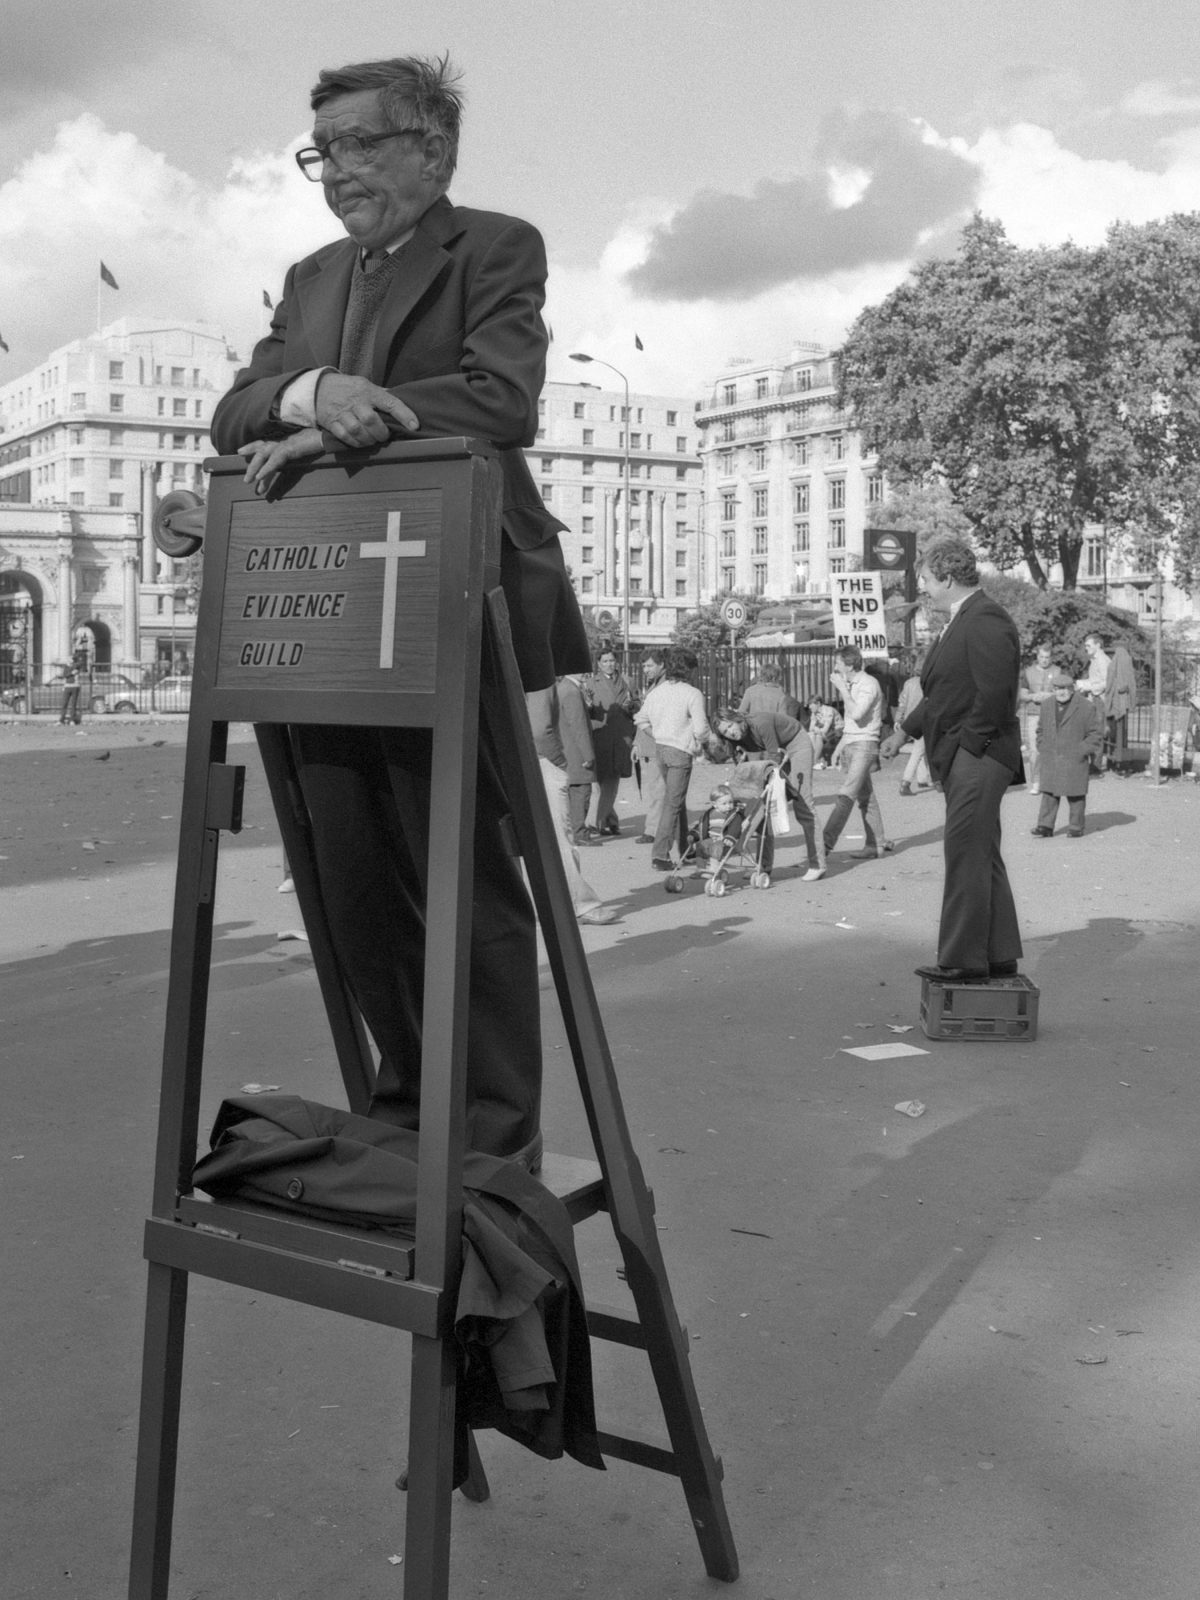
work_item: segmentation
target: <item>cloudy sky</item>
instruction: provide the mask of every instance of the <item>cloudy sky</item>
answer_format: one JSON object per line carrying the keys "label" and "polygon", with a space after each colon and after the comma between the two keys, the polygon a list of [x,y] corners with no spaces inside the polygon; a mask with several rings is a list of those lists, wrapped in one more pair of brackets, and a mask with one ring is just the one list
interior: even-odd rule
{"label": "cloudy sky", "polygon": [[795,339],[836,343],[861,308],[883,297],[923,255],[953,249],[957,230],[975,208],[1000,219],[1017,243],[1100,242],[1108,225],[1200,208],[1200,67],[1193,0],[730,0],[354,0],[246,1],[242,0],[7,0],[0,70],[0,296],[0,382],[95,327],[98,262],[103,258],[121,287],[103,292],[102,316],[174,316],[213,324],[245,357],[263,325],[262,291],[277,295],[286,265],[339,230],[290,157],[311,126],[306,93],[320,67],[397,53],[450,51],[464,70],[469,106],[453,199],[527,216],[544,231],[550,256],[551,377],[579,378],[566,353],[582,348],[626,371],[634,388],[688,395],[710,380],[730,357],[785,355]]}

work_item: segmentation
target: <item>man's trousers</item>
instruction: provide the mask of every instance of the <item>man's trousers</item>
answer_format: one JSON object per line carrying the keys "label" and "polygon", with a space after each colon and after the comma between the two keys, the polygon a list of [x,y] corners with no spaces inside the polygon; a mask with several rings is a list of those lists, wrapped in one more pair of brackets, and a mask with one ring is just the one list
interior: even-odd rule
{"label": "man's trousers", "polygon": [[1000,804],[1012,781],[1012,771],[986,756],[976,758],[960,746],[942,780],[946,808],[944,842],[945,878],[937,955],[938,965],[982,972],[995,965],[1018,960],[1023,953],[1014,902],[1001,853]]}
{"label": "man's trousers", "polygon": [[[381,1057],[370,1114],[409,1128],[418,1126],[425,933],[425,878],[428,847],[431,735],[426,729],[298,726],[293,729],[302,792],[311,818],[321,893],[336,953]],[[493,1155],[512,1156],[538,1132],[542,1065],[535,918],[518,863],[506,850],[499,821],[510,810],[481,732],[477,781],[469,1000],[466,1139],[468,1147]]]}

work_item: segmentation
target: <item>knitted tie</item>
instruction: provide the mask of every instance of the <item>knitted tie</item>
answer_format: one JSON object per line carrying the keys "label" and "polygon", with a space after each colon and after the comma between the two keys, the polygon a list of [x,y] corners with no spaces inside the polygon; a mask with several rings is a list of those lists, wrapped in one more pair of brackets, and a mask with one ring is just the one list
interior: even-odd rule
{"label": "knitted tie", "polygon": [[361,262],[356,264],[352,278],[343,327],[337,370],[345,374],[370,378],[374,343],[383,303],[397,272],[400,256],[398,252],[387,256],[373,269],[364,270]]}

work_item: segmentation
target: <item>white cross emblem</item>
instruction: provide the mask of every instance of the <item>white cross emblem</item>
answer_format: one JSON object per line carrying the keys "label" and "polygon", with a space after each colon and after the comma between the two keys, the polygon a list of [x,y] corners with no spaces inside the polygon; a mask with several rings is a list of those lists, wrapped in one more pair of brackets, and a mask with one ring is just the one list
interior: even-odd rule
{"label": "white cross emblem", "polygon": [[387,513],[387,535],[385,541],[371,541],[360,544],[360,558],[381,558],[385,561],[379,664],[381,669],[389,669],[393,666],[397,589],[398,562],[402,558],[424,557],[426,553],[426,542],[422,540],[400,541],[401,512],[395,511]]}

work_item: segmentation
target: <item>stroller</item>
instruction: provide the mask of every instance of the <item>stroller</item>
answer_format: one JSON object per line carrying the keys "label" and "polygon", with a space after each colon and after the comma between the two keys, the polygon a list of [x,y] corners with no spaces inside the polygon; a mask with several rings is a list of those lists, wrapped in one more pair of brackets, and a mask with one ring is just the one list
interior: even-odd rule
{"label": "stroller", "polygon": [[704,878],[706,895],[724,896],[732,872],[748,871],[750,888],[769,889],[774,847],[768,804],[769,790],[778,772],[778,763],[770,760],[740,760],[732,767],[729,778],[711,792],[709,806],[689,830],[684,842],[678,867],[663,881],[666,892],[676,894],[684,891],[683,871],[689,867]]}

